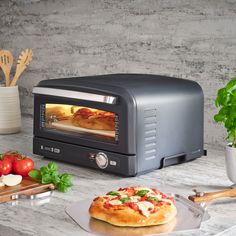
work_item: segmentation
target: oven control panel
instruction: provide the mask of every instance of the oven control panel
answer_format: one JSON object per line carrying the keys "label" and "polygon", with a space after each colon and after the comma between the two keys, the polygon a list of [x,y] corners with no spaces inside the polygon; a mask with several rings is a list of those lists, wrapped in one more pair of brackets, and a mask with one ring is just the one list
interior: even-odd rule
{"label": "oven control panel", "polygon": [[60,142],[59,141],[44,139],[45,138],[34,137],[34,143],[33,148],[34,154],[36,154],[55,159],[72,163],[79,165],[86,166],[110,172],[122,174],[128,176],[135,176],[136,157],[135,155],[131,156],[115,153],[107,151],[99,150],[92,148]]}

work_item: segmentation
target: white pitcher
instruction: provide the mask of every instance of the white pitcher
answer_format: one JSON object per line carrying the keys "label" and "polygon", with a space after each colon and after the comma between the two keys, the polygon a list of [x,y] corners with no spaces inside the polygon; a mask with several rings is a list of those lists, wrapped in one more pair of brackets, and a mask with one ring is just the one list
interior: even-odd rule
{"label": "white pitcher", "polygon": [[0,134],[7,134],[16,133],[20,131],[21,127],[21,117],[20,104],[19,97],[18,86],[14,86],[12,87],[0,87]]}

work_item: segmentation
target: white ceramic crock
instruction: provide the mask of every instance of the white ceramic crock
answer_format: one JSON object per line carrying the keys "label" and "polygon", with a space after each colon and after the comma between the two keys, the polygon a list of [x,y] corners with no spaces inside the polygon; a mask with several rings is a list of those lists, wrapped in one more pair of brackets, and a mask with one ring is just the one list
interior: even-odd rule
{"label": "white ceramic crock", "polygon": [[18,86],[14,86],[12,87],[0,87],[0,134],[7,134],[16,133],[20,131],[21,127],[21,117],[20,104],[19,97]]}
{"label": "white ceramic crock", "polygon": [[234,183],[236,183],[236,148],[235,148],[228,146],[226,148],[226,166],[228,178]]}

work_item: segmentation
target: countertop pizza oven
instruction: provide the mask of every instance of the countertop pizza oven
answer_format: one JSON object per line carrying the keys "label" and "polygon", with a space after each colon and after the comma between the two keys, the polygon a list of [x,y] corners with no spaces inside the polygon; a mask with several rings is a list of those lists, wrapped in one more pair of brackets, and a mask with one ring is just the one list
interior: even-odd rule
{"label": "countertop pizza oven", "polygon": [[133,176],[166,166],[180,163],[192,160],[203,155],[203,115],[204,101],[202,89],[197,83],[193,81],[156,75],[138,74],[111,74],[104,75],[70,78],[43,80],[33,89],[34,97],[34,135],[33,150],[35,154],[79,165],[98,169],[127,176]]}

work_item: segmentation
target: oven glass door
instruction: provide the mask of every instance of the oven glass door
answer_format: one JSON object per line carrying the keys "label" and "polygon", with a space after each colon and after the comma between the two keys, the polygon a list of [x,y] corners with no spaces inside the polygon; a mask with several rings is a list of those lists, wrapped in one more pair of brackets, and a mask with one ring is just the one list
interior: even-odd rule
{"label": "oven glass door", "polygon": [[44,118],[41,124],[41,128],[48,132],[51,132],[70,135],[82,138],[108,142],[115,143],[119,143],[119,137],[118,133],[119,127],[119,119],[116,113],[77,105],[50,103],[41,104],[41,112]]}

